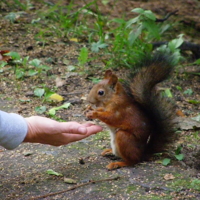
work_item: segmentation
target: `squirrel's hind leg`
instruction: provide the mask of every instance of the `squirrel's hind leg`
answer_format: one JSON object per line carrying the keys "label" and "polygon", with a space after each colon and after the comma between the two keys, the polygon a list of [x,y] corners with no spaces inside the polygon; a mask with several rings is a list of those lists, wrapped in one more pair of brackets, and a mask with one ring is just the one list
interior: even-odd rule
{"label": "squirrel's hind leg", "polygon": [[116,140],[115,145],[116,143],[116,148],[118,149],[119,155],[122,159],[125,162],[120,163],[119,166],[120,167],[128,166],[132,166],[138,163],[142,160],[142,157],[145,145],[141,144],[141,142],[137,140],[137,138],[132,133],[125,131],[119,130],[116,134]]}
{"label": "squirrel's hind leg", "polygon": [[103,156],[105,156],[113,154],[112,149],[106,149],[100,154]]}
{"label": "squirrel's hind leg", "polygon": [[126,162],[120,161],[122,162],[113,162],[107,165],[106,168],[109,170],[111,170],[123,167],[128,166],[129,166]]}

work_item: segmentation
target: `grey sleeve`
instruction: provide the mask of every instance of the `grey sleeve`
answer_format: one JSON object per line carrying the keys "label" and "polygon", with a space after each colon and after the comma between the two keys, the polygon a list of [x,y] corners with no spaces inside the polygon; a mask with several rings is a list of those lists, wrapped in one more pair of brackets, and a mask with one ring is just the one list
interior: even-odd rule
{"label": "grey sleeve", "polygon": [[2,146],[5,148],[10,150],[15,148],[20,145],[23,141],[27,133],[28,129],[27,123],[23,117],[17,114],[12,113],[8,113],[1,111],[0,112],[0,146]]}

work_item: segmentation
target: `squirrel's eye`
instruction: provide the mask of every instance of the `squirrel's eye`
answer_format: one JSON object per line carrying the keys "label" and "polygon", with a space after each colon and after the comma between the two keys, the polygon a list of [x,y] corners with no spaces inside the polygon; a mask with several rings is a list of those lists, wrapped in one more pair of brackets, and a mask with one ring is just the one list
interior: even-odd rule
{"label": "squirrel's eye", "polygon": [[103,94],[104,96],[104,91],[103,90],[99,90],[98,93],[98,95],[102,96]]}

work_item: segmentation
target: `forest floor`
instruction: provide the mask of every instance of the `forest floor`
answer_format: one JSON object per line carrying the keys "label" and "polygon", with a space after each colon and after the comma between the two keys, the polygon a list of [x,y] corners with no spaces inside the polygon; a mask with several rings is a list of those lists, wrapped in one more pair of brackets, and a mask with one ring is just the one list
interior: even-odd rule
{"label": "forest floor", "polygon": [[[158,155],[148,162],[143,162],[132,167],[127,167],[111,171],[107,170],[105,166],[110,162],[110,158],[105,158],[100,155],[102,151],[110,146],[110,140],[108,130],[105,126],[104,131],[81,141],[65,146],[59,147],[37,144],[22,144],[11,152],[0,147],[0,199],[9,200],[47,199],[86,200],[90,199],[115,200],[140,199],[200,199],[200,122],[192,119],[200,114],[200,91],[199,66],[192,64],[194,58],[189,58],[182,67],[178,67],[172,78],[163,84],[162,88],[170,87],[177,109],[178,129],[179,139],[174,146],[181,147],[181,152],[185,158],[177,161],[174,149],[169,150],[168,154]],[[49,88],[64,97],[64,101],[72,103],[68,109],[57,111],[55,119],[59,120],[85,122],[84,110],[87,104],[85,100],[88,93],[93,84],[89,78],[88,73],[84,73],[82,69],[70,71],[68,67],[77,65],[80,49],[84,46],[89,44],[83,39],[79,41],[70,41],[58,36],[47,36],[44,42],[36,39],[39,31],[37,26],[31,26],[31,21],[38,18],[38,10],[45,13],[47,8],[45,1],[30,1],[35,9],[25,10],[13,23],[4,18],[11,12],[23,11],[11,2],[18,2],[10,0],[0,2],[0,50],[6,50],[19,53],[22,58],[27,56],[31,59],[37,58],[52,68],[47,74],[25,77],[21,79],[16,79],[16,72],[9,69],[0,72],[0,109],[5,111],[18,113],[25,117],[33,115],[39,115],[35,109],[36,107],[45,106],[47,111],[51,108],[59,106],[64,102],[54,102],[45,101],[44,97],[39,98],[33,94],[36,88]],[[112,18],[119,18],[125,13],[127,18],[133,17],[130,10],[137,7],[152,10],[159,18],[163,18],[166,14],[178,9],[178,13],[170,18],[168,22],[180,24],[175,31],[177,35],[184,33],[186,40],[198,44],[200,40],[199,34],[200,28],[200,3],[194,0],[144,1],[134,1],[126,0],[120,1],[108,0],[108,4],[103,1],[99,1],[99,10],[103,15]],[[100,79],[103,75],[104,63],[98,60],[93,60],[86,67],[94,77]],[[81,8],[87,1],[73,1],[77,8]],[[171,158],[171,163],[166,166],[162,165],[163,158]],[[58,176],[46,173],[50,169],[58,173]],[[124,69],[115,72],[120,76]],[[45,113],[41,113],[40,116],[50,116]],[[48,3],[51,4],[58,2],[53,0]],[[104,126],[101,122],[97,122]]]}

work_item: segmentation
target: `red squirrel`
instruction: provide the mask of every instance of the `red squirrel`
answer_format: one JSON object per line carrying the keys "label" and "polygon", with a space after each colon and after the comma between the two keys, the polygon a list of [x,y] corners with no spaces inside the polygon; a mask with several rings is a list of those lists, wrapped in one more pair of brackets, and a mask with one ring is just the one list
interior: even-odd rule
{"label": "red squirrel", "polygon": [[107,124],[110,129],[111,141],[111,145],[112,149],[107,149],[101,154],[104,155],[112,153],[117,156],[122,158],[123,161],[115,162],[110,163],[107,167],[110,170],[126,166],[130,166],[140,162],[154,153],[165,150],[168,144],[172,143],[174,134],[174,126],[173,122],[175,110],[173,104],[159,94],[156,90],[155,86],[159,83],[167,79],[173,69],[173,65],[170,58],[163,55],[157,55],[145,62],[138,72],[125,79],[125,82],[120,82],[118,78],[111,70],[107,70],[105,73],[104,79],[97,84],[93,86],[88,96],[88,101],[96,106],[95,110],[90,105],[85,112],[86,117],[90,119],[98,119]]}

